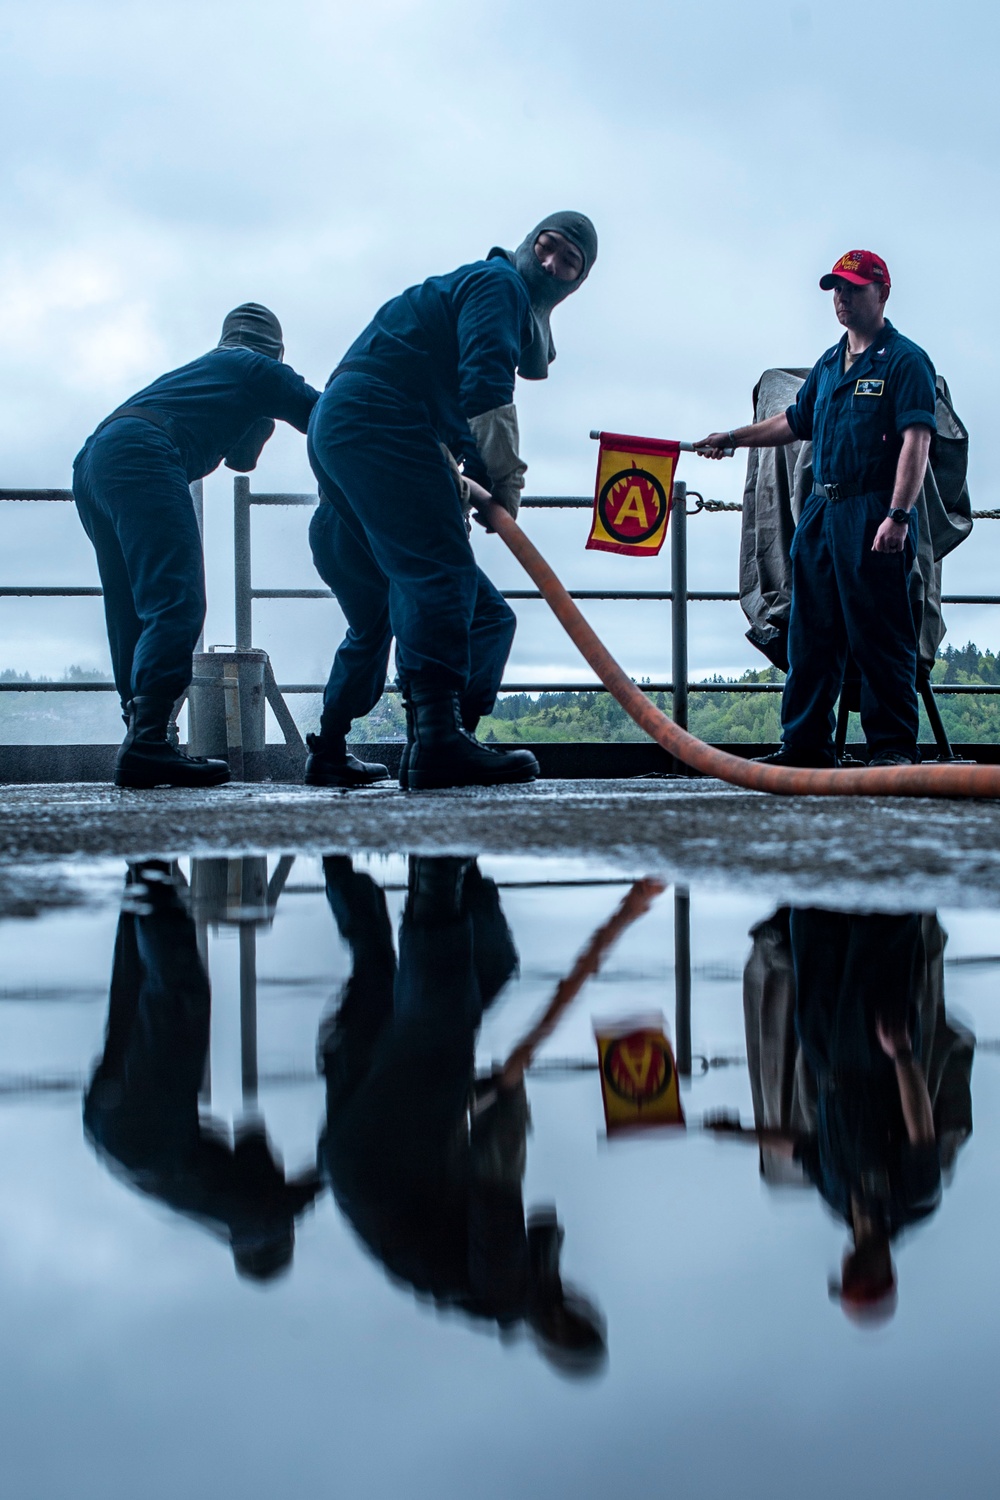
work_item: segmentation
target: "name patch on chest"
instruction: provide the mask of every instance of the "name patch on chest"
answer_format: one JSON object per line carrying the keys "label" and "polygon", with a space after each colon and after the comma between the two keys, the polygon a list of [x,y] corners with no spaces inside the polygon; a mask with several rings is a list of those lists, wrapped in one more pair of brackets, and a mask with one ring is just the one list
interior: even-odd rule
{"label": "name patch on chest", "polygon": [[884,392],[884,379],[861,378],[856,381],[855,396],[881,397]]}

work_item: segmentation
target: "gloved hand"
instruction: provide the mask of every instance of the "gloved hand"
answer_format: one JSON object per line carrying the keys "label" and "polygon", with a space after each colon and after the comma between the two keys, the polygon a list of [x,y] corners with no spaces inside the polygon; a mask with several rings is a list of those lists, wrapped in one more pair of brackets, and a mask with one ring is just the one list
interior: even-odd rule
{"label": "gloved hand", "polygon": [[496,408],[469,419],[469,427],[490,478],[491,497],[516,519],[518,513],[527,465],[519,457],[519,437],[516,407],[511,403],[505,406]]}

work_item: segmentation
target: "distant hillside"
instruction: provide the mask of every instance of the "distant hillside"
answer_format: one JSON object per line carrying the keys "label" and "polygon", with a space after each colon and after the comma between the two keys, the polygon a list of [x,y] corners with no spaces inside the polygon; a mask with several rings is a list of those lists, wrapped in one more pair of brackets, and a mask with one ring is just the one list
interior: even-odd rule
{"label": "distant hillside", "polygon": [[[608,693],[514,693],[500,699],[493,715],[482,721],[478,734],[489,742],[587,741],[594,742],[639,742],[645,737]],[[0,692],[0,743],[116,742],[123,732],[115,693],[41,694]],[[690,732],[711,743],[776,743],[780,736],[780,693],[726,693],[692,693],[689,700]],[[1000,742],[1000,697],[967,695],[937,699],[948,734],[956,744]],[[947,646],[939,655],[933,674],[933,681],[1000,686],[1000,659],[970,643],[961,648]],[[406,724],[399,695],[386,694],[370,715],[355,725],[354,739],[375,743],[403,740]],[[295,696],[289,703],[303,731],[317,728],[320,706],[319,698]],[[774,668],[743,672],[739,683],[780,683],[784,676]],[[77,666],[68,669],[64,680],[108,681],[103,674]],[[0,672],[0,683],[46,681],[8,670]],[[669,694],[653,693],[653,701],[669,715],[671,707]],[[862,739],[857,715],[852,718],[850,739]],[[928,742],[933,738],[922,711],[921,739]],[[717,677],[707,680],[719,683],[735,680]]]}
{"label": "distant hillside", "polygon": [[[513,694],[500,699],[492,716],[483,720],[477,733],[488,742],[517,742],[558,741],[637,742],[646,738],[608,693],[567,693]],[[776,743],[780,737],[780,693],[702,693],[692,692],[689,699],[689,726],[692,733],[711,743]],[[1000,742],[1000,696],[939,697],[938,703],[948,734],[955,743]],[[970,643],[961,648],[948,646],[940,653],[932,675],[934,681],[990,685],[1000,684],[1000,659]],[[356,738],[377,741],[404,738],[405,726],[399,698],[385,697],[370,717],[356,726]],[[782,683],[784,674],[773,668],[745,671],[739,679],[709,678],[710,682]],[[654,693],[651,699],[667,713],[671,712],[670,694]],[[852,714],[850,740],[862,740],[859,718]],[[929,742],[934,738],[921,710],[921,739]]]}
{"label": "distant hillside", "polygon": [[[0,743],[15,744],[77,743],[115,743],[124,734],[117,694],[113,692],[43,693],[0,692]],[[111,681],[109,674],[76,665],[70,667],[59,680],[84,682]],[[8,669],[0,671],[0,684],[15,682],[28,684],[53,680],[43,676],[36,677]]]}

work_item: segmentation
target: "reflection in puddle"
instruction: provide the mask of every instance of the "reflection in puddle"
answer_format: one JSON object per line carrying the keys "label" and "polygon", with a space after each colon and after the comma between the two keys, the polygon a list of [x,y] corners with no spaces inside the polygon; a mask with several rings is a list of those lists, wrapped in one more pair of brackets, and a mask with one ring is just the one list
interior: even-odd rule
{"label": "reflection in puddle", "polygon": [[944,932],[936,915],[850,913],[784,907],[752,930],[753,946],[744,979],[744,1005],[755,1124],[752,1133],[724,1115],[705,1121],[719,1135],[759,1142],[762,1175],[768,1182],[809,1181],[851,1231],[852,1243],[843,1260],[840,1283],[830,1286],[848,1314],[868,1321],[892,1315],[897,1283],[890,1244],[903,1229],[931,1215],[940,1202],[942,1171],[951,1173],[959,1150],[972,1132],[971,1072],[976,1038],[944,1011]]}
{"label": "reflection in puddle", "polygon": [[314,1200],[320,1184],[312,1172],[287,1180],[262,1127],[254,1121],[238,1129],[232,1142],[216,1122],[199,1114],[199,1098],[208,1060],[211,1002],[208,976],[198,946],[195,925],[168,866],[155,861],[130,868],[116,937],[105,1046],[84,1097],[85,1134],[111,1167],[136,1188],[217,1233],[229,1243],[238,1273],[265,1282],[289,1267],[292,1262],[295,1220]]}
{"label": "reflection in puddle", "polygon": [[338,1205],[367,1246],[394,1278],[449,1305],[510,1330],[523,1321],[554,1366],[583,1374],[600,1368],[605,1350],[601,1317],[584,1296],[562,1283],[559,1266],[562,1235],[553,1208],[524,1214],[522,1195],[529,1112],[523,1074],[528,1055],[513,1058],[497,1075],[475,1079],[475,1039],[481,1020],[517,967],[518,957],[494,881],[484,878],[474,860],[414,857],[410,859],[407,897],[400,926],[398,964],[384,895],[367,874],[356,874],[349,858],[324,859],[327,897],[354,964],[338,1009],[321,1033],[320,1054],[328,1107],[318,1155]]}
{"label": "reflection in puddle", "polygon": [[[752,892],[686,891],[564,860],[342,857],[147,860],[128,867],[122,902],[4,922],[6,977],[0,997],[0,1148],[9,1166],[0,1237],[8,1349],[0,1395],[16,1425],[0,1466],[11,1494],[128,1493],[135,1481],[80,1489],[105,1429],[134,1423],[156,1456],[151,1495],[311,1493],[327,1482],[332,1442],[345,1486],[377,1495],[463,1492],[480,1454],[507,1456],[476,1471],[482,1495],[597,1494],[622,1481],[658,1492],[661,1457],[629,1442],[609,1457],[606,1434],[671,1429],[677,1481],[691,1494],[831,1494],[847,1423],[866,1476],[885,1466],[915,1497],[976,1488],[993,1435],[988,1392],[999,1322],[993,1285],[998,1096],[992,1071],[1000,915],[774,910]],[[688,1129],[669,1129],[651,1106],[644,1131],[607,1135],[602,1084],[615,1079],[639,1115],[677,1075]],[[914,1368],[949,1368],[935,1435],[913,1432],[909,1395]],[[795,1464],[769,1465],[806,1399],[813,1414]],[[59,1446],[44,1441],[52,1410],[72,1414],[71,1435]],[[601,1076],[594,1028],[621,1045]],[[670,1048],[635,1018],[669,1014]],[[195,1469],[170,1435],[199,1430]],[[214,1426],[201,1423],[226,1388],[236,1399]],[[967,1446],[957,1455],[946,1434],[961,1417]]]}

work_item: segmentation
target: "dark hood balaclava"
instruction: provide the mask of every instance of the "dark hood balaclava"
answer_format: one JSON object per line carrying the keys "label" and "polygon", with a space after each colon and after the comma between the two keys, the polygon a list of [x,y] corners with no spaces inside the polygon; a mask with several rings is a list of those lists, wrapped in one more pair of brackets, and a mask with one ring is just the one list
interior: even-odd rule
{"label": "dark hood balaclava", "polygon": [[225,318],[218,348],[245,347],[280,361],[284,353],[282,329],[277,317],[266,307],[252,302],[243,304],[232,310]]}
{"label": "dark hood balaclava", "polygon": [[[586,279],[597,257],[598,242],[595,227],[586,215],[573,211],[560,211],[546,217],[526,237],[513,253],[495,246],[489,253],[489,259],[500,255],[515,266],[527,284],[535,325],[535,333],[531,343],[522,353],[517,373],[527,379],[547,379],[548,367],[556,353],[550,330],[550,313],[556,305],[578,289]],[[534,252],[536,240],[545,230],[561,234],[580,251],[584,263],[580,276],[574,281],[563,281],[543,269]]]}

